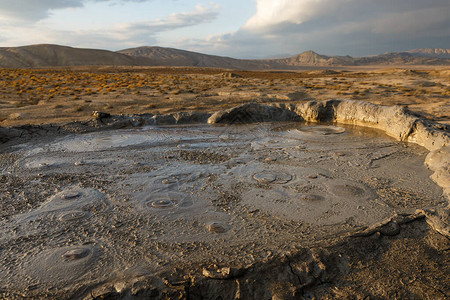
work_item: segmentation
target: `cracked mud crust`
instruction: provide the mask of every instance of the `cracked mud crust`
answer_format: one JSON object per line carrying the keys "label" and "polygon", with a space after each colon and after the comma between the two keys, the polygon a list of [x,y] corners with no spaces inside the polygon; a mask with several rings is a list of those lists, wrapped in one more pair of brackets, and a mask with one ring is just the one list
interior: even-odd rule
{"label": "cracked mud crust", "polygon": [[400,108],[382,107],[357,101],[332,100],[298,105],[276,105],[248,104],[212,114],[182,113],[167,115],[141,115],[117,116],[96,112],[92,121],[65,124],[0,128],[2,145],[0,185],[1,189],[0,242],[0,296],[4,298],[33,297],[37,298],[214,299],[264,299],[411,298],[444,299],[450,295],[449,262],[449,132],[447,127],[424,120]]}

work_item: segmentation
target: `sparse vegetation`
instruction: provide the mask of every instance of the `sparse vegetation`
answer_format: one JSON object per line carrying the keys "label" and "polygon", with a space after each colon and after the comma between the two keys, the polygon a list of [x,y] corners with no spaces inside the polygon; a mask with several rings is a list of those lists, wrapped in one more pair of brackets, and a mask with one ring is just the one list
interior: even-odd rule
{"label": "sparse vegetation", "polygon": [[[224,70],[195,68],[104,68],[46,69],[24,70],[0,69],[0,114],[1,126],[10,125],[78,120],[89,118],[91,110],[107,110],[112,114],[129,113],[164,113],[187,110],[213,111],[251,101],[266,103],[279,102],[297,103],[314,99],[323,100],[336,97],[371,101],[375,103],[390,105],[403,102],[412,109],[425,109],[431,98],[449,103],[450,85],[448,78],[432,75],[439,71],[424,71],[415,77],[411,75],[403,77],[394,71],[378,72],[343,72],[331,75],[313,71],[297,72],[261,72],[239,71],[234,72],[240,77],[222,78]],[[286,97],[288,93],[307,95],[297,99]],[[23,112],[28,118],[9,118],[15,114]],[[444,111],[440,115],[449,115],[449,104],[443,106]]]}

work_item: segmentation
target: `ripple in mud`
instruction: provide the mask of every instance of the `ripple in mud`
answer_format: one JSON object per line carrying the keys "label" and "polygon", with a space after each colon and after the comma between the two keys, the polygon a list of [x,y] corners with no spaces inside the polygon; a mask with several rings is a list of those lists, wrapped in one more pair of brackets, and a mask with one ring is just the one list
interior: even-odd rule
{"label": "ripple in mud", "polygon": [[43,251],[25,264],[24,270],[28,276],[40,280],[38,281],[54,284],[63,282],[76,280],[85,274],[91,271],[95,265],[96,257],[96,251],[94,247],[84,246],[73,246],[69,247],[65,247]]}
{"label": "ripple in mud", "polygon": [[319,195],[313,194],[307,194],[309,195],[305,195],[301,196],[301,200],[307,201],[310,202],[314,202],[323,201],[324,199],[325,198]]}
{"label": "ripple in mud", "polygon": [[364,188],[355,184],[351,183],[340,183],[336,184],[331,184],[329,188],[330,193],[331,193],[338,197],[357,197],[366,194],[366,192]]}
{"label": "ripple in mud", "polygon": [[303,133],[322,135],[340,134],[345,132],[345,129],[341,127],[333,126],[306,126],[298,129],[297,130]]}
{"label": "ripple in mud", "polygon": [[59,218],[59,220],[63,222],[68,222],[77,220],[82,219],[88,216],[88,215],[86,212],[82,211],[69,211],[71,212],[63,213]]}
{"label": "ripple in mud", "polygon": [[293,176],[287,173],[279,172],[260,172],[253,175],[253,179],[261,183],[266,184],[272,183],[277,184],[283,184],[287,183],[293,179]]}

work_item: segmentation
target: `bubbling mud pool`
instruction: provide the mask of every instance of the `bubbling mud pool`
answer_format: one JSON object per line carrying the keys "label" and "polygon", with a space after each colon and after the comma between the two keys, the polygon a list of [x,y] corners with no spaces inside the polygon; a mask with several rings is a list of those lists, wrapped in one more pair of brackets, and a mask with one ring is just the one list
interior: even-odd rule
{"label": "bubbling mud pool", "polygon": [[429,179],[430,173],[423,164],[427,151],[419,146],[396,141],[375,130],[330,124],[310,125],[295,123],[258,123],[242,125],[210,126],[201,125],[144,127],[140,129],[107,131],[65,136],[46,143],[36,141],[20,145],[13,153],[17,158],[14,163],[1,168],[2,182],[8,182],[9,189],[23,191],[15,194],[13,201],[27,201],[27,208],[2,212],[0,224],[0,245],[3,260],[0,270],[1,287],[13,290],[86,290],[90,287],[123,276],[154,274],[175,266],[182,269],[207,263],[246,265],[262,260],[271,255],[345,235],[383,220],[395,214],[412,213],[418,208],[446,206],[442,190]]}

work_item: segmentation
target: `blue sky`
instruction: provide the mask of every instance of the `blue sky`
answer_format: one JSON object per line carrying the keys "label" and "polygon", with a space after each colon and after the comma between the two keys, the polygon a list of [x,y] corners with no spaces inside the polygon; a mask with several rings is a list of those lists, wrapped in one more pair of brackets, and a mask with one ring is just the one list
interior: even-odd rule
{"label": "blue sky", "polygon": [[48,43],[78,47],[117,50],[145,45],[171,47],[212,54],[243,58],[260,58],[293,55],[310,49],[323,54],[360,56],[427,47],[450,48],[450,1],[446,0],[240,0],[215,0],[207,1],[185,0],[0,0],[0,46],[4,47]]}

